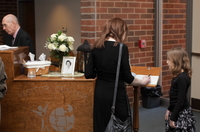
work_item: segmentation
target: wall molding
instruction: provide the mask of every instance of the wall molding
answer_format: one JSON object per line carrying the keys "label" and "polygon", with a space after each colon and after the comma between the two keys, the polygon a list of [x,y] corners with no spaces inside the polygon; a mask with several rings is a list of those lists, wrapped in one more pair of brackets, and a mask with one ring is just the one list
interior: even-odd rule
{"label": "wall molding", "polygon": [[191,55],[194,56],[200,56],[200,53],[192,52]]}

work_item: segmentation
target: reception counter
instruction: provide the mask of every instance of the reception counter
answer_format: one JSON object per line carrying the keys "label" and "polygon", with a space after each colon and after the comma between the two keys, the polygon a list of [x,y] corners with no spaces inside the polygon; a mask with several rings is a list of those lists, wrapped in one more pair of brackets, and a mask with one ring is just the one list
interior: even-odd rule
{"label": "reception counter", "polygon": [[28,47],[21,47],[21,48],[4,51],[0,51],[0,56],[4,62],[6,72],[8,76],[7,84],[8,86],[8,91],[4,99],[1,100],[1,118],[0,131],[5,132],[71,132],[93,132],[93,95],[95,83],[95,79],[86,79],[83,77],[77,77],[71,78],[63,77],[45,77],[37,76],[34,78],[28,78],[24,73],[22,65],[22,59],[28,60]]}

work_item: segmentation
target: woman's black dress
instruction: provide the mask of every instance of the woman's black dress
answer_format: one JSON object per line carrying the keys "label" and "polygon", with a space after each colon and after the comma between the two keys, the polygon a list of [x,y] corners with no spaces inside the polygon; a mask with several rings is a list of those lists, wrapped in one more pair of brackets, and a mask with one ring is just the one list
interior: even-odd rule
{"label": "woman's black dress", "polygon": [[[104,132],[105,129],[110,118],[111,112],[111,108],[113,100],[113,96],[115,79],[116,73],[117,65],[119,50],[119,45],[115,46],[113,41],[106,41],[105,43],[105,47],[101,49],[93,49],[90,54],[88,62],[86,65],[85,76],[87,78],[93,78],[97,77],[95,90],[94,97],[94,132]],[[128,47],[124,44],[123,43],[122,56],[121,67],[120,69],[119,80],[117,96],[116,103],[115,113],[122,121],[126,120],[126,119],[128,115],[127,98],[125,83],[131,84],[134,78],[132,75],[130,70],[129,59]]]}

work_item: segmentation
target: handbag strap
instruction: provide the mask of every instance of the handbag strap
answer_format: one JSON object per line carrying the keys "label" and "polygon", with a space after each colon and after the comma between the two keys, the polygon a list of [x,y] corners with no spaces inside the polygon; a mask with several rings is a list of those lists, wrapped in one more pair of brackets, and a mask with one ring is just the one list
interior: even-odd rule
{"label": "handbag strap", "polygon": [[118,60],[117,67],[116,75],[115,82],[114,93],[113,98],[113,102],[111,110],[113,114],[115,111],[115,107],[117,92],[117,90],[119,78],[119,74],[120,66],[121,62],[122,52],[123,43],[120,43],[119,50]]}

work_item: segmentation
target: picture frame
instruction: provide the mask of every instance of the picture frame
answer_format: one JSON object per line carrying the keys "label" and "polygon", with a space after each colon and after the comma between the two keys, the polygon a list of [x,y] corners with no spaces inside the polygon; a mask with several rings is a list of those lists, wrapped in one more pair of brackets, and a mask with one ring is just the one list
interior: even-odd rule
{"label": "picture frame", "polygon": [[75,67],[76,57],[72,56],[64,56],[63,59],[62,63],[61,74],[72,75],[74,75],[74,71]]}

